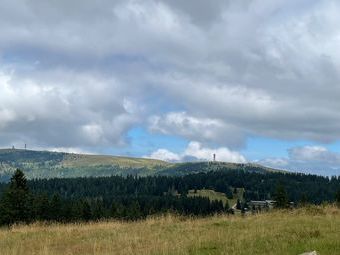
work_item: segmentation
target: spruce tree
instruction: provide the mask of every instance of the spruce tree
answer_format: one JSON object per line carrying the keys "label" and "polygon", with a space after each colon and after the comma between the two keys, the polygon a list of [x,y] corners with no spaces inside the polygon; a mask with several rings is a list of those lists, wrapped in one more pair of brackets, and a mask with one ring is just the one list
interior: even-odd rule
{"label": "spruce tree", "polygon": [[241,203],[239,199],[237,199],[237,202],[236,209],[241,210],[242,208],[242,207]]}
{"label": "spruce tree", "polygon": [[306,206],[308,203],[308,198],[306,193],[302,193],[299,203],[301,206]]}
{"label": "spruce tree", "polygon": [[49,199],[47,195],[48,194],[42,194],[38,195],[35,195],[33,201],[33,210],[35,217],[36,220],[42,220],[40,221],[48,220],[51,218],[50,203]]}
{"label": "spruce tree", "polygon": [[228,212],[230,208],[228,201],[227,200],[224,206],[225,213],[226,212]]}
{"label": "spruce tree", "polygon": [[17,169],[11,179],[8,188],[4,192],[1,199],[0,204],[0,225],[10,225],[16,223],[29,223],[32,219],[32,198],[28,188],[27,181],[24,174],[21,170]]}
{"label": "spruce tree", "polygon": [[54,194],[52,197],[50,204],[50,219],[54,221],[61,221],[62,217],[62,202],[60,196],[58,194]]}
{"label": "spruce tree", "polygon": [[336,194],[336,198],[334,199],[336,199],[336,203],[339,208],[340,206],[340,190],[339,188]]}
{"label": "spruce tree", "polygon": [[123,218],[125,214],[125,208],[121,203],[117,203],[113,202],[111,208],[110,216],[114,218]]}
{"label": "spruce tree", "polygon": [[138,201],[136,200],[132,202],[129,207],[127,213],[127,218],[131,220],[135,220],[138,219],[142,216],[141,211],[140,205]]}
{"label": "spruce tree", "polygon": [[283,185],[278,185],[276,191],[274,198],[276,202],[276,207],[279,208],[286,208],[288,205],[288,196],[285,189]]}
{"label": "spruce tree", "polygon": [[93,210],[93,218],[96,220],[98,220],[104,217],[105,216],[105,212],[103,204],[103,202],[99,200],[100,201],[95,201],[93,205],[92,204]]}
{"label": "spruce tree", "polygon": [[91,220],[92,216],[92,213],[91,208],[89,203],[85,200],[82,205],[83,206],[82,211],[82,220],[88,221]]}

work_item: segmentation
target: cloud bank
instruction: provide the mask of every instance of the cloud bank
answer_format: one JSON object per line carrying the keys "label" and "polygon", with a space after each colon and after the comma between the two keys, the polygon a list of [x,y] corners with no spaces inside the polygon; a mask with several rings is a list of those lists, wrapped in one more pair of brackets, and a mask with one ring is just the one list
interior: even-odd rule
{"label": "cloud bank", "polygon": [[245,0],[237,1],[213,1],[193,0],[99,1],[35,1],[3,0],[0,11],[0,146],[28,143],[37,147],[58,147],[100,151],[113,147],[128,146],[127,132],[137,125],[157,134],[174,135],[188,141],[197,141],[205,148],[218,146],[235,150],[245,148],[249,136],[265,137],[290,141],[305,140],[323,144],[339,141],[340,135],[340,79],[338,71],[340,67],[340,32],[338,28],[340,21],[340,4],[337,0],[317,1],[282,1]]}
{"label": "cloud bank", "polygon": [[229,150],[228,148],[221,147],[215,149],[204,147],[198,142],[190,142],[184,151],[180,154],[172,152],[166,149],[159,149],[147,156],[143,157],[148,158],[158,159],[171,162],[176,162],[199,161],[213,161],[213,156],[215,153],[217,161],[239,163],[246,163],[246,160],[244,156],[237,152]]}
{"label": "cloud bank", "polygon": [[300,172],[312,173],[322,175],[337,175],[340,170],[340,152],[333,152],[324,147],[320,146],[304,146],[302,147],[295,147],[288,149],[288,158],[270,158],[258,161],[262,164],[271,167],[282,169],[285,169]]}

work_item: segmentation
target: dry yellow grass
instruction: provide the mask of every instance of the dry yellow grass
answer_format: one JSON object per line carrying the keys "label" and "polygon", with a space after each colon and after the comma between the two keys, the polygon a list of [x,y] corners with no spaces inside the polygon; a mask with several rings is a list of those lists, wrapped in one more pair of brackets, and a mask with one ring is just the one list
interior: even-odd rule
{"label": "dry yellow grass", "polygon": [[35,224],[27,226],[16,226],[8,230],[4,229],[0,230],[0,255],[14,255],[23,254],[27,255],[82,254],[93,254],[97,255],[112,254],[140,255],[147,254],[274,254],[299,254],[306,251],[317,250],[321,255],[332,254],[340,254],[340,210],[332,206],[307,208],[290,211],[277,211],[269,213],[243,217],[239,216],[217,216],[205,218],[186,218],[169,215],[131,223],[114,221],[83,224],[53,225]]}

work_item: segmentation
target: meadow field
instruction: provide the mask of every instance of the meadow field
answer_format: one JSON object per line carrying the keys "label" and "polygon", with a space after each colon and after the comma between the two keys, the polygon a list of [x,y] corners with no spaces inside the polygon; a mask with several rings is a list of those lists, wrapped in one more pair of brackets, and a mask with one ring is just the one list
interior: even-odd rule
{"label": "meadow field", "polygon": [[134,255],[139,254],[182,254],[276,254],[298,254],[308,251],[316,250],[320,255],[340,254],[340,210],[334,206],[319,207],[309,207],[293,210],[274,211],[255,215],[237,216],[220,215],[204,218],[194,218],[171,215],[158,216],[135,222],[104,221],[99,222],[72,224],[49,224],[37,223],[30,225],[18,225],[8,229],[4,228],[0,230],[0,255],[22,255],[91,254],[95,255],[114,254]]}

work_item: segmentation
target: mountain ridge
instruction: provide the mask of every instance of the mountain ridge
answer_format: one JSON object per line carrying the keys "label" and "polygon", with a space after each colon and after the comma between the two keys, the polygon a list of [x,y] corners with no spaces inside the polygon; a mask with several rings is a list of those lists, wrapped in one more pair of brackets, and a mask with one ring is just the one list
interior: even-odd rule
{"label": "mountain ridge", "polygon": [[156,159],[141,158],[133,157],[104,155],[86,154],[60,152],[27,150],[21,149],[0,149],[0,181],[8,181],[13,172],[18,168],[24,171],[28,179],[33,179],[79,177],[93,177],[117,175],[136,175],[140,176],[155,175],[182,175],[203,172],[225,170],[250,170],[260,172],[282,171],[266,167],[252,163],[241,164],[237,163],[219,162],[193,162],[171,163]]}

